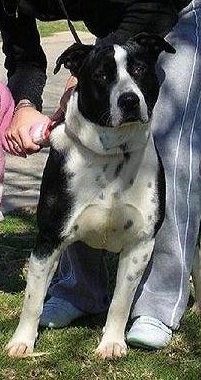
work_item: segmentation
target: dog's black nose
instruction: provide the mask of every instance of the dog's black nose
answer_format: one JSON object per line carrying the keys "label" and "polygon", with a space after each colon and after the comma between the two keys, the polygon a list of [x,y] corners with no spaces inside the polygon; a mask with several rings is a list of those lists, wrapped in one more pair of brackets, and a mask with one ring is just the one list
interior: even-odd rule
{"label": "dog's black nose", "polygon": [[129,113],[127,112],[132,112],[136,106],[139,106],[140,100],[138,96],[135,93],[131,92],[126,92],[119,97],[118,102],[117,104],[119,108],[123,111]]}

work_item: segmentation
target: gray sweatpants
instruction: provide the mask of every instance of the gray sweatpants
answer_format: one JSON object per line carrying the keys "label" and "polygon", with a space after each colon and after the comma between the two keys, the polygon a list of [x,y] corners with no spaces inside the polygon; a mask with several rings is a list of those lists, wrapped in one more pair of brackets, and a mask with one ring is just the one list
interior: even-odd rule
{"label": "gray sweatpants", "polygon": [[187,305],[189,293],[189,279],[199,227],[201,211],[201,185],[200,170],[201,148],[201,0],[194,0],[181,12],[177,25],[166,38],[176,49],[176,55],[172,56],[165,54],[161,54],[158,67],[159,77],[163,80],[158,101],[155,108],[152,126],[156,145],[164,167],[166,180],[166,212],[164,222],[157,236],[149,275],[140,296],[135,304],[132,316],[145,315],[152,316],[159,319],[172,328],[177,328]]}
{"label": "gray sweatpants", "polygon": [[[189,279],[199,227],[201,211],[201,186],[200,169],[201,147],[201,0],[193,0],[180,14],[179,21],[171,33],[167,36],[167,40],[176,48],[176,55],[161,54],[158,65],[158,74],[161,81],[161,87],[158,101],[155,108],[152,125],[155,142],[164,167],[166,180],[166,210],[164,222],[156,237],[156,242],[152,260],[145,277],[138,290],[133,306],[132,317],[143,315],[155,317],[174,329],[177,328],[187,305],[189,293]],[[106,309],[109,301],[107,293],[107,276],[103,261],[102,251],[93,250],[80,243],[77,243],[63,255],[60,265],[60,271],[56,283],[51,289],[51,295],[65,298],[83,311],[97,313]]]}

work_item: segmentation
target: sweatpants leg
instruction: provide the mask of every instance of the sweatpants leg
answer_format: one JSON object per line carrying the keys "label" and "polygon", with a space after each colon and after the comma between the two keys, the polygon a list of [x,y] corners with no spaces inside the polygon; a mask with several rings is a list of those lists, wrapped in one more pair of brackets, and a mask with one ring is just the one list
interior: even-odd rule
{"label": "sweatpants leg", "polygon": [[176,48],[176,55],[161,54],[158,70],[160,79],[163,80],[158,101],[155,108],[152,125],[155,142],[164,167],[166,182],[166,209],[164,222],[156,237],[156,243],[149,269],[149,276],[143,286],[138,289],[141,293],[134,306],[132,317],[143,315],[151,316],[157,318],[171,328],[176,329],[186,308],[189,295],[189,279],[199,227],[201,211],[201,180],[200,176],[201,142],[201,0],[193,1],[180,14],[179,20],[173,31],[167,36],[167,40]]}
{"label": "sweatpants leg", "polygon": [[108,276],[104,258],[104,251],[102,250],[94,249],[89,247],[83,243],[77,242],[69,247],[63,254],[61,258],[58,270],[58,277],[54,278],[53,282],[48,293],[53,296],[66,299],[69,302],[84,312],[89,313],[99,313],[107,310],[109,305],[108,286]]}

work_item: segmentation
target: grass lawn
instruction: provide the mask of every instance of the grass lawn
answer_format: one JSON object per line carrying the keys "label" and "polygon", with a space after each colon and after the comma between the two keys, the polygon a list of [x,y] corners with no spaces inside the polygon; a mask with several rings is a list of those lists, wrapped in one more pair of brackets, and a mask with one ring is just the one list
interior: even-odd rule
{"label": "grass lawn", "polygon": [[[38,22],[38,28],[42,37],[45,37],[53,35],[55,33],[61,32],[69,30],[67,23],[68,22],[64,20],[60,21],[48,22]],[[81,31],[87,31],[87,29],[83,23],[81,22],[74,22],[73,24],[78,32]]]}
{"label": "grass lawn", "polygon": [[96,359],[94,351],[99,339],[104,317],[91,317],[85,318],[68,328],[60,330],[47,330],[41,331],[37,343],[35,352],[40,355],[20,360],[12,359],[6,356],[3,350],[4,346],[13,333],[19,318],[25,284],[25,276],[28,258],[33,244],[36,231],[35,215],[25,211],[8,215],[0,226],[0,247],[1,251],[0,262],[0,355],[0,380],[82,380],[184,380],[201,380],[201,320],[189,310],[186,314],[179,333],[175,334],[173,341],[169,347],[157,352],[148,352],[138,349],[130,349],[127,357],[119,360],[102,362]]}

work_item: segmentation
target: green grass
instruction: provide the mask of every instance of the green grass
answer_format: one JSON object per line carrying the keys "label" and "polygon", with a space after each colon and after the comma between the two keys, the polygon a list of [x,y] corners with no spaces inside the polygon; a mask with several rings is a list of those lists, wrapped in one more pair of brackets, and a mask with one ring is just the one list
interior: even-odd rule
{"label": "green grass", "polygon": [[[44,37],[50,36],[54,34],[54,33],[63,32],[69,30],[67,23],[67,21],[63,21],[64,20],[60,21],[48,22],[43,22],[39,21],[38,24],[38,28],[41,36]],[[87,31],[87,29],[83,22],[74,22],[73,24],[78,32],[81,31]]]}
{"label": "green grass", "polygon": [[94,350],[101,335],[101,330],[103,323],[103,317],[89,317],[81,320],[70,327],[60,330],[45,330],[40,332],[36,347],[35,352],[42,355],[19,360],[13,359],[6,356],[3,349],[16,328],[22,304],[27,266],[27,260],[34,242],[36,231],[35,214],[26,212],[12,213],[6,217],[5,222],[0,224],[0,247],[1,251],[0,264],[0,357],[0,380],[82,380],[197,380],[201,378],[201,320],[189,310],[186,314],[179,333],[176,333],[170,346],[162,351],[150,352],[137,349],[130,349],[127,357],[116,361],[99,361],[94,354]]}

